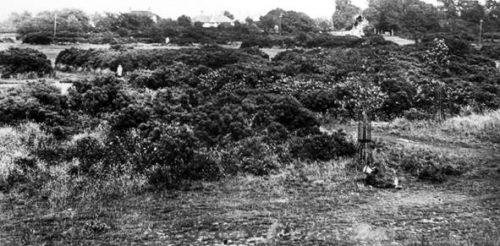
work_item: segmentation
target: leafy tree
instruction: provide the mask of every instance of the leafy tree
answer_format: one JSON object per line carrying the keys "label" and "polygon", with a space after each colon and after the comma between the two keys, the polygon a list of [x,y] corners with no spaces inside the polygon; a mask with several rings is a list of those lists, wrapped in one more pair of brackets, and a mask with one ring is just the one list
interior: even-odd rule
{"label": "leafy tree", "polygon": [[438,12],[437,8],[430,4],[427,4],[419,0],[371,0],[369,3],[369,8],[364,11],[364,15],[374,26],[377,30],[384,31],[400,31],[409,34],[415,38],[418,38],[429,31],[436,31],[439,27]]}
{"label": "leafy tree", "polygon": [[433,31],[438,31],[439,27],[438,13],[436,8],[430,4],[427,4],[420,1],[414,1],[414,3],[406,6],[404,11],[402,15],[402,24],[405,31],[409,32],[414,39],[418,41],[426,32]]}
{"label": "leafy tree", "polygon": [[380,31],[389,31],[393,30],[398,31],[400,27],[401,14],[403,13],[402,0],[369,0],[369,7],[362,14],[367,18],[369,22],[373,24],[376,29]]}
{"label": "leafy tree", "polygon": [[491,0],[487,0],[485,4],[485,10],[486,14],[485,19],[485,31],[496,32],[500,31],[500,3],[499,1]]}
{"label": "leafy tree", "polygon": [[254,24],[254,20],[252,18],[248,17],[245,19],[245,23],[248,25],[250,25]]}
{"label": "leafy tree", "polygon": [[119,29],[118,22],[118,15],[116,14],[107,12],[103,14],[105,15],[97,14],[92,17],[92,21],[94,22],[95,28],[98,31],[103,32],[107,31],[111,31],[115,32]]}
{"label": "leafy tree", "polygon": [[454,31],[456,27],[457,17],[458,19],[459,11],[458,0],[437,0],[441,3],[440,10],[443,14],[447,24],[451,27],[451,31]]}
{"label": "leafy tree", "polygon": [[485,16],[485,11],[484,6],[480,5],[479,2],[475,1],[465,0],[461,0],[459,1],[460,11],[460,16],[462,20],[473,23],[479,23]]}
{"label": "leafy tree", "polygon": [[355,17],[362,11],[358,7],[353,5],[351,1],[352,0],[336,0],[335,3],[336,1],[335,11],[332,18],[334,27],[336,30],[347,29],[351,27],[354,22]]}
{"label": "leafy tree", "polygon": [[185,15],[182,15],[178,17],[177,20],[178,25],[184,27],[190,27],[192,23],[191,19],[190,17]]}
{"label": "leafy tree", "polygon": [[27,18],[30,16],[26,14],[21,17],[24,21],[16,22],[20,24],[18,24],[17,29],[18,33],[25,35],[26,34],[34,32],[53,32],[54,24],[54,20],[57,20],[57,28],[58,32],[84,33],[89,31],[93,28],[90,25],[90,19],[83,11],[75,9],[62,9],[64,10],[50,11],[45,11],[41,12],[36,16],[32,18]]}
{"label": "leafy tree", "polygon": [[224,16],[228,17],[229,19],[234,20],[234,15],[228,11],[226,11],[228,10],[224,11]]}
{"label": "leafy tree", "polygon": [[327,32],[332,30],[333,29],[332,22],[326,19],[322,18],[317,18],[316,20],[315,18],[316,25],[318,29],[324,32]]}
{"label": "leafy tree", "polygon": [[21,13],[11,13],[7,21],[8,25],[9,25],[15,28],[18,28],[23,25],[23,23],[30,21],[33,17],[31,13],[26,11],[25,11]]}
{"label": "leafy tree", "polygon": [[272,10],[265,15],[260,18],[259,25],[261,28],[268,32],[272,30],[281,23],[282,29],[283,32],[288,33],[309,32],[316,31],[315,24],[314,20],[304,13],[292,11],[286,11],[282,9],[279,8]]}

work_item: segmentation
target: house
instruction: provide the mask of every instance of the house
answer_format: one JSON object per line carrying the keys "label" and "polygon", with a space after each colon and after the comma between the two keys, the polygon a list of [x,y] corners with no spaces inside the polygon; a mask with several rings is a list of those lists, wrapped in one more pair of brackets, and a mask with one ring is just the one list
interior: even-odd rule
{"label": "house", "polygon": [[231,25],[229,26],[234,26],[234,21],[227,17],[222,14],[214,15],[210,15],[204,14],[202,13],[201,15],[193,17],[192,21],[194,23],[198,22],[203,24],[201,25],[205,28],[213,27],[217,27],[222,24]]}
{"label": "house", "polygon": [[157,23],[160,18],[157,14],[155,14],[152,12],[148,10],[147,11],[137,10],[133,10],[135,11],[130,11],[129,14],[140,16],[145,16],[149,18],[155,23]]}

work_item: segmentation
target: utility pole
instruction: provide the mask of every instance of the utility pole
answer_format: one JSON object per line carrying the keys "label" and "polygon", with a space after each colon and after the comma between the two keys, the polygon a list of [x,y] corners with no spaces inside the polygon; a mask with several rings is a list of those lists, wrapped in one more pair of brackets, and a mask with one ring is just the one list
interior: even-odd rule
{"label": "utility pole", "polygon": [[479,47],[482,47],[482,40],[483,24],[483,19],[480,20],[479,33],[479,40],[478,38],[479,42]]}
{"label": "utility pole", "polygon": [[53,39],[54,41],[56,37],[57,27],[57,13],[55,13],[54,18],[54,30]]}
{"label": "utility pole", "polygon": [[279,18],[279,35],[282,36],[282,23],[283,13],[280,13]]}

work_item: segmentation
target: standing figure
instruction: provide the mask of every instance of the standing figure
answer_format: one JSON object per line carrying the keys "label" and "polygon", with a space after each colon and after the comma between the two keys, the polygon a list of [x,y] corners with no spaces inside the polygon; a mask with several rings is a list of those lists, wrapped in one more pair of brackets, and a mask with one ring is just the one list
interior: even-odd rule
{"label": "standing figure", "polygon": [[123,69],[124,68],[120,65],[122,64],[120,64],[117,69],[116,75],[119,77],[122,77]]}

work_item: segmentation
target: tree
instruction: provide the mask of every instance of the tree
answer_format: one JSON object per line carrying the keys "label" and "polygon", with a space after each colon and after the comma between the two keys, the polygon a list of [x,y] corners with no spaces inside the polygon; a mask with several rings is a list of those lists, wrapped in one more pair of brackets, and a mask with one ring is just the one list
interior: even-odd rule
{"label": "tree", "polygon": [[480,20],[483,20],[485,16],[485,8],[476,1],[464,0],[460,0],[458,3],[460,7],[460,16],[462,20],[472,23],[476,24],[480,22]]}
{"label": "tree", "polygon": [[500,30],[500,3],[499,1],[491,0],[487,0],[485,4],[485,9],[486,13],[484,26],[485,30],[485,31],[492,32],[499,32]]}
{"label": "tree", "polygon": [[304,13],[292,11],[286,11],[282,9],[278,8],[269,12],[264,16],[260,17],[259,26],[265,31],[269,32],[281,24],[282,31],[286,33],[311,32],[317,30],[315,24],[314,20]]}
{"label": "tree", "polygon": [[234,20],[234,15],[230,13],[230,12],[226,10],[225,12],[224,10],[224,16],[228,17],[229,19]]}
{"label": "tree", "polygon": [[30,21],[33,17],[31,13],[26,11],[25,11],[21,13],[11,13],[7,21],[7,23],[11,26],[15,28],[18,28],[23,25],[23,23]]}
{"label": "tree", "polygon": [[92,27],[90,25],[90,19],[88,15],[84,12],[80,10],[76,9],[64,9],[60,11],[56,11],[58,19],[57,20],[59,29],[69,32],[84,33],[90,31]]}
{"label": "tree", "polygon": [[95,14],[92,18],[92,20],[95,26],[95,29],[100,32],[108,32],[106,31],[116,32],[119,28],[119,26],[118,15],[113,13],[106,12],[104,15],[99,14]]}
{"label": "tree", "polygon": [[374,26],[378,31],[399,31],[417,39],[426,32],[431,31],[437,31],[439,28],[438,12],[437,8],[432,5],[419,0],[370,0],[369,4],[369,8],[364,11],[364,15]]}
{"label": "tree", "polygon": [[250,17],[248,17],[245,19],[245,23],[248,25],[253,25],[254,24],[254,20]]}
{"label": "tree", "polygon": [[347,29],[351,28],[354,22],[354,19],[359,15],[361,11],[358,7],[354,6],[351,2],[351,0],[336,0],[335,11],[332,17],[333,23],[333,25],[336,30]]}
{"label": "tree", "polygon": [[406,32],[408,32],[416,41],[423,36],[426,32],[431,31],[438,31],[439,27],[438,13],[436,8],[430,4],[425,3],[420,1],[413,1],[413,3],[408,5],[404,7],[404,11],[401,17],[402,26]]}
{"label": "tree", "polygon": [[403,12],[403,0],[369,0],[369,7],[362,13],[374,27],[378,30],[383,32],[388,31],[399,31],[401,28],[401,15]]}
{"label": "tree", "polygon": [[315,18],[316,25],[318,29],[324,32],[328,32],[332,30],[333,29],[332,22],[327,19],[321,18],[317,18],[316,20]]}
{"label": "tree", "polygon": [[185,15],[182,15],[178,17],[177,20],[178,25],[184,27],[190,27],[192,22],[190,17]]}
{"label": "tree", "polygon": [[437,0],[441,3],[440,10],[443,14],[447,24],[451,27],[451,31],[454,31],[456,28],[456,23],[459,13],[458,0]]}
{"label": "tree", "polygon": [[57,19],[57,31],[60,32],[83,33],[90,31],[92,28],[90,25],[90,19],[83,11],[76,9],[62,9],[64,10],[50,11],[45,11],[41,12],[36,16],[28,19],[29,15],[24,14],[24,21],[16,22],[20,24],[18,24],[17,29],[18,33],[25,35],[26,34],[34,32],[41,32],[52,33],[54,26],[54,20]]}

